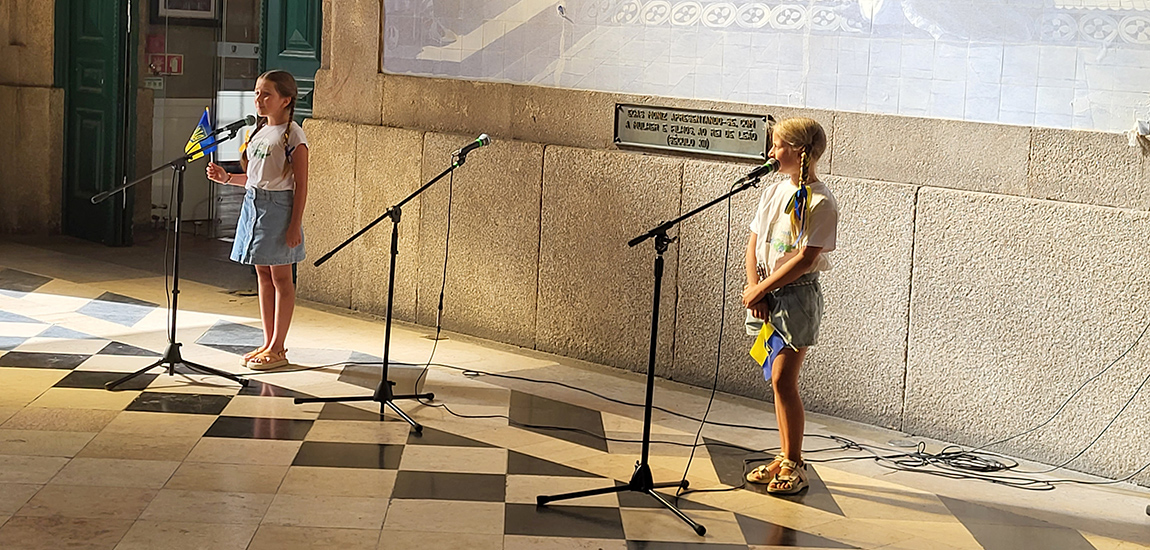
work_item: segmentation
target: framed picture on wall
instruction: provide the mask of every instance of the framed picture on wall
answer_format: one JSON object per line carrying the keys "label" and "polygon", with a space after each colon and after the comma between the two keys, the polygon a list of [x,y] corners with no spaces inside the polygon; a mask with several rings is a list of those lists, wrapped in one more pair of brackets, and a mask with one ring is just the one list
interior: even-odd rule
{"label": "framed picture on wall", "polygon": [[216,25],[219,13],[218,8],[219,0],[151,0],[151,19],[154,24],[160,24],[164,23],[186,25]]}

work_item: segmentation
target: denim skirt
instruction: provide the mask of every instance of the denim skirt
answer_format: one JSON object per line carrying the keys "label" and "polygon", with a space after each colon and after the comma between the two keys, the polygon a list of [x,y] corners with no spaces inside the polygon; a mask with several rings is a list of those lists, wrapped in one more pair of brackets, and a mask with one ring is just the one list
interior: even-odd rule
{"label": "denim skirt", "polygon": [[293,248],[286,244],[286,232],[291,219],[294,197],[294,190],[271,191],[247,186],[241,209],[230,259],[243,264],[256,265],[286,265],[301,262],[305,257],[304,242]]}
{"label": "denim skirt", "polygon": [[[796,348],[808,347],[817,344],[824,306],[823,294],[818,279],[818,272],[805,274],[795,281],[770,293],[766,299],[771,312],[770,321],[775,328],[780,331],[789,344]],[[763,320],[755,318],[748,309],[746,317],[746,329],[748,335],[757,335],[764,324]]]}

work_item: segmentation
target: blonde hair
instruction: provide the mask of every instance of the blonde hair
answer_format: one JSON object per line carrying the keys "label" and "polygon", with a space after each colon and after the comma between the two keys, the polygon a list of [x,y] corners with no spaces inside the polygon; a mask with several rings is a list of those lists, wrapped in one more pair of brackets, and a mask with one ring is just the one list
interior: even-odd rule
{"label": "blonde hair", "polygon": [[[259,76],[257,80],[262,79],[273,84],[277,93],[290,99],[287,109],[289,113],[287,129],[284,133],[283,142],[286,160],[284,167],[285,175],[291,168],[291,153],[292,149],[289,145],[289,139],[291,131],[291,124],[294,120],[298,91],[298,86],[293,76],[285,70],[270,70]],[[240,160],[243,170],[247,170],[248,160],[246,146],[251,140],[268,122],[268,117],[261,117],[257,123],[256,128],[249,134]]]}
{"label": "blonde hair", "polygon": [[810,118],[802,117],[795,117],[782,120],[773,126],[772,133],[788,144],[802,149],[800,181],[804,185],[808,182],[810,165],[818,161],[825,152],[827,145],[827,138],[824,130],[818,122]]}

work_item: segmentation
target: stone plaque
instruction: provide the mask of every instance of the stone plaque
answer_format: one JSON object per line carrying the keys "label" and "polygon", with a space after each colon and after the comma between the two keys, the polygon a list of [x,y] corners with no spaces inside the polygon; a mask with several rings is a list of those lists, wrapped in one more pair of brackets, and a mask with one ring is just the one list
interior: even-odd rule
{"label": "stone plaque", "polygon": [[765,161],[769,147],[769,122],[774,121],[768,115],[751,115],[622,104],[615,104],[615,142],[617,146],[654,149],[663,151],[702,154]]}

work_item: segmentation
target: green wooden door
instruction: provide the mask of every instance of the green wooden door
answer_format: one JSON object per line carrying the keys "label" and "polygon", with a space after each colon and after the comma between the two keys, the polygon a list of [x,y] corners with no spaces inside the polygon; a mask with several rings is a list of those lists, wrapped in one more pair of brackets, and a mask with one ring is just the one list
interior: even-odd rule
{"label": "green wooden door", "polygon": [[65,232],[71,235],[115,246],[130,245],[134,193],[115,196],[95,206],[89,200],[96,194],[122,184],[131,164],[133,134],[130,114],[135,104],[135,88],[132,84],[133,37],[129,30],[129,10],[137,8],[136,0],[57,0],[58,64],[57,77],[65,91],[63,224]]}
{"label": "green wooden door", "polygon": [[315,74],[320,66],[321,54],[322,17],[321,0],[265,0],[263,6],[261,41],[261,70],[281,69],[290,72],[297,80],[299,91],[296,113],[298,121],[311,116],[315,83]]}

